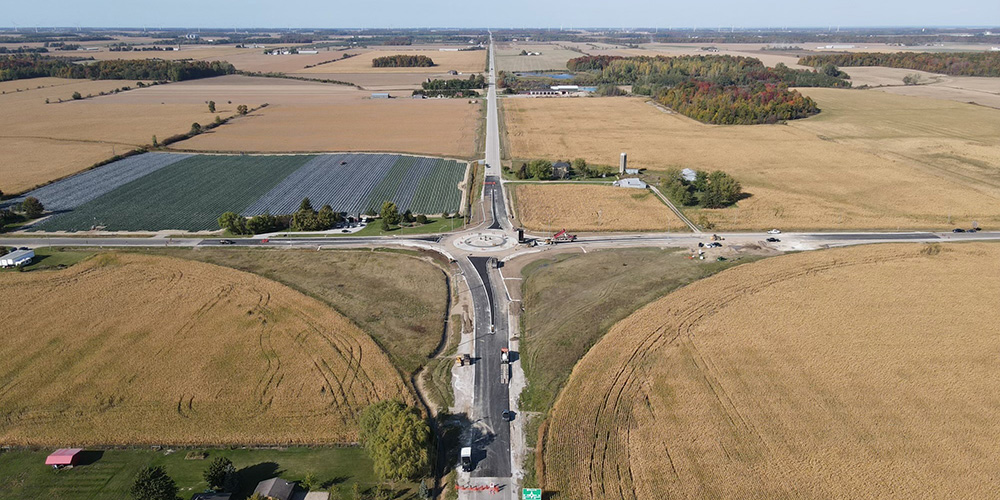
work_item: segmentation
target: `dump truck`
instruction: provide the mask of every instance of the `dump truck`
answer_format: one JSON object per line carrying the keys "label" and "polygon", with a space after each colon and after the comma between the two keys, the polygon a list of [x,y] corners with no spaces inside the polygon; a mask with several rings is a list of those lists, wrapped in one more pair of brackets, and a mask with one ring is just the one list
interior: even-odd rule
{"label": "dump truck", "polygon": [[501,348],[500,361],[501,383],[505,384],[509,383],[511,366],[510,368],[510,363],[509,348]]}
{"label": "dump truck", "polygon": [[576,240],[578,236],[570,234],[564,229],[544,241],[549,244],[564,242],[572,242]]}

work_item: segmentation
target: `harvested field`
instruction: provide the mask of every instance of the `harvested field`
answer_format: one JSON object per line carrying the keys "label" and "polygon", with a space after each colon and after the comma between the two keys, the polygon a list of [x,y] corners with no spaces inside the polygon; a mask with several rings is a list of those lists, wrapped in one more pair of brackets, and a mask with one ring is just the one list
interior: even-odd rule
{"label": "harvested field", "polygon": [[[627,151],[631,165],[656,171],[672,167],[725,171],[739,179],[750,196],[729,209],[703,211],[721,229],[897,229],[946,229],[955,224],[967,226],[975,219],[987,227],[1000,225],[1000,111],[948,101],[895,96],[877,91],[802,89],[816,100],[823,111],[817,116],[783,125],[711,126],[665,111],[637,98],[537,99],[514,98],[502,100],[512,158],[585,158],[588,162],[616,165],[621,151]],[[700,212],[688,214],[696,221]]]}
{"label": "harvested field", "polygon": [[319,302],[269,280],[235,270],[171,258],[105,253],[63,271],[0,274],[2,300],[23,304],[17,309],[0,312],[3,337],[0,353],[7,361],[0,369],[5,394],[0,404],[0,443],[15,445],[161,444],[165,443],[266,444],[355,442],[358,412],[371,402],[389,398],[412,399],[403,382],[384,353],[357,327]]}
{"label": "harvested field", "polygon": [[994,472],[1000,453],[993,444],[1000,436],[994,354],[1000,345],[994,294],[981,292],[1000,288],[1000,245],[970,244],[966,245],[878,245],[790,255],[741,266],[689,285],[642,309],[614,326],[576,367],[554,410],[544,449],[544,487],[564,498],[584,499],[699,498],[980,498],[992,496],[999,484]]}
{"label": "harvested field", "polygon": [[125,104],[196,104],[204,106],[207,101],[214,100],[218,109],[232,109],[234,113],[236,105],[245,104],[251,107],[257,107],[264,103],[271,105],[326,105],[358,100],[371,95],[349,86],[279,78],[251,77],[239,75],[227,75],[211,78],[192,80],[146,88],[139,92],[130,92],[110,97],[109,102]]}
{"label": "harvested field", "polygon": [[[370,96],[370,91],[410,91],[422,88],[422,83],[429,79],[451,79],[457,77],[435,68],[418,68],[425,70],[429,69],[435,71],[420,73],[289,73],[293,77],[316,79],[323,79],[346,82],[356,85],[366,90],[365,97]],[[413,92],[401,92],[397,94],[393,93],[393,97],[402,97],[409,96]]]}
{"label": "harvested field", "polygon": [[544,258],[533,255],[505,263],[505,275],[510,276],[523,260],[534,259],[521,270],[524,307],[520,355],[528,382],[527,389],[520,395],[522,411],[548,412],[575,365],[610,328],[641,307],[684,285],[733,266],[735,261],[723,262],[692,260],[689,253],[682,250],[653,248],[639,249],[635,248],[581,252],[577,250]]}
{"label": "harvested field", "polygon": [[[98,162],[151,142],[153,134],[162,139],[172,135],[187,132],[193,122],[209,123],[216,115],[208,112],[203,102],[165,106],[158,102],[141,104],[119,103],[116,99],[155,88],[131,90],[122,94],[72,101],[70,96],[76,91],[86,97],[126,86],[135,87],[136,81],[98,81],[43,78],[5,82],[0,87],[13,91],[0,96],[0,106],[6,119],[0,126],[0,190],[6,193],[20,192],[82,170]],[[218,115],[228,116],[235,113],[235,107],[219,103]]]}
{"label": "harvested field", "polygon": [[195,249],[144,249],[139,252],[195,260],[253,273],[284,284],[320,300],[350,320],[371,336],[389,355],[394,364],[405,374],[410,374],[426,363],[440,341],[444,326],[443,319],[447,311],[448,289],[444,274],[440,268],[422,260],[421,256],[399,251],[324,251],[284,249],[280,250],[199,248]]}
{"label": "harvested field", "polygon": [[[434,50],[400,50],[387,48],[383,50],[374,50],[362,53],[354,57],[333,62],[302,70],[298,73],[408,73],[446,72],[452,70],[462,73],[482,73],[485,69],[487,50],[450,51]],[[423,55],[431,58],[436,66],[428,67],[372,67],[372,62],[375,58],[394,55]]]}
{"label": "harvested field", "polygon": [[384,201],[394,201],[401,211],[430,214],[459,211],[461,200],[461,184],[467,165],[451,160],[380,154],[304,155],[195,155],[147,153],[97,168],[27,193],[59,213],[38,224],[37,229],[48,231],[82,231],[97,225],[113,231],[136,231],[170,229],[195,231],[217,229],[217,217],[229,211],[248,215],[293,213],[306,196],[317,208],[329,203],[335,211],[357,215],[370,209],[378,211]]}
{"label": "harvested field", "polygon": [[645,190],[613,187],[608,185],[560,184],[506,184],[511,189],[517,217],[526,228],[544,231],[557,231],[563,229],[574,231],[681,231],[686,229],[682,222],[651,191]]}
{"label": "harvested field", "polygon": [[476,133],[481,107],[462,99],[376,99],[352,100],[337,105],[303,105],[271,106],[228,125],[174,145],[178,149],[198,151],[296,152],[349,151],[378,151],[411,153],[464,158],[473,157],[476,144]]}
{"label": "harvested field", "polygon": [[[496,56],[496,70],[501,71],[526,71],[567,70],[566,64],[569,59],[583,56],[583,53],[568,49],[560,44],[530,44],[512,43],[498,46],[495,52]],[[529,52],[538,52],[542,55],[535,56],[519,55],[522,50]]]}

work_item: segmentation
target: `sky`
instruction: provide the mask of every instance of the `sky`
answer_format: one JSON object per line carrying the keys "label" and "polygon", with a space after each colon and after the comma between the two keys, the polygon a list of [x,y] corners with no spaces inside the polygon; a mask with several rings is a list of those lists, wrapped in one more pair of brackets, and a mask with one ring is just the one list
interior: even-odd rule
{"label": "sky", "polygon": [[376,1],[298,0],[283,2],[252,0],[54,0],[38,2],[10,0],[0,11],[0,26],[120,27],[317,28],[523,27],[608,27],[619,28],[642,27],[670,28],[685,27],[734,27],[925,26],[1000,26],[1000,0],[817,0],[777,1],[723,0],[616,0],[510,0],[483,2],[444,0],[421,1],[383,0]]}

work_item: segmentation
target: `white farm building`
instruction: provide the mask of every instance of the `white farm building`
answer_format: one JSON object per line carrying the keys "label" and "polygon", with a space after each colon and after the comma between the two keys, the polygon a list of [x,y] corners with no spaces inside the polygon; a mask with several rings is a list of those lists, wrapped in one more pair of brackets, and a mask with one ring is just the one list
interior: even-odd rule
{"label": "white farm building", "polygon": [[618,187],[629,188],[645,189],[648,187],[646,183],[640,179],[634,178],[626,178],[624,179],[620,179],[614,182],[613,185]]}
{"label": "white farm building", "polygon": [[0,256],[0,267],[4,268],[17,267],[30,264],[35,255],[33,250],[27,249],[19,250]]}

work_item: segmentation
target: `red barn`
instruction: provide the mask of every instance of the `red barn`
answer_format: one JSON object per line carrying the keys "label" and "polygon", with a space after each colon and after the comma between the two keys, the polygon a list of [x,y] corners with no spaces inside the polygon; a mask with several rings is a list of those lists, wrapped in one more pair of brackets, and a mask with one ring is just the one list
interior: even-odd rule
{"label": "red barn", "polygon": [[45,463],[54,467],[58,467],[76,465],[80,457],[82,449],[58,449],[47,457]]}

